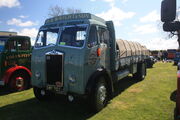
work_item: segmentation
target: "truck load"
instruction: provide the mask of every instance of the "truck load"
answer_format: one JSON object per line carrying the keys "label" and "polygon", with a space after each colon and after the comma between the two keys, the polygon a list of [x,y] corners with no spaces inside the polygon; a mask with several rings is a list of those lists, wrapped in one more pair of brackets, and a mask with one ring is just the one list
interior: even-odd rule
{"label": "truck load", "polygon": [[148,56],[149,56],[149,50],[144,46],[143,46],[136,42],[129,41],[118,39],[117,41],[116,39],[117,47],[117,51],[119,51],[119,64],[120,66],[118,67],[124,67],[125,65],[129,65],[133,63],[137,63],[142,60]]}
{"label": "truck load", "polygon": [[70,101],[71,101],[77,97],[82,96],[86,97],[89,102],[92,109],[96,112],[100,111],[107,103],[112,96],[115,90],[113,85],[116,85],[118,81],[132,73],[135,80],[143,80],[146,75],[146,60],[149,54],[145,46],[143,46],[136,42],[132,42],[124,40],[116,40],[114,26],[112,21],[106,21],[103,19],[89,13],[80,13],[78,14],[71,14],[59,16],[47,19],[44,25],[41,26],[39,30],[32,54],[31,68],[32,72],[32,84],[34,92],[36,98],[40,100],[46,100],[51,97],[53,93],[62,95],[66,95]]}
{"label": "truck load", "polygon": [[0,32],[0,75],[0,85],[2,86],[6,86],[12,91],[21,91],[30,88],[31,70],[30,72],[31,64],[31,45],[30,38],[26,36],[18,36],[17,33],[13,32],[6,32],[2,31],[4,32]]}

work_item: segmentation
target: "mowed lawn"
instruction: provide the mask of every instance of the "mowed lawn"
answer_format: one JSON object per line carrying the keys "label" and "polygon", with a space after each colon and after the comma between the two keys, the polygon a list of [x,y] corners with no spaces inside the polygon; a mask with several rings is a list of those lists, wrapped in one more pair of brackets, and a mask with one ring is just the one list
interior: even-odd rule
{"label": "mowed lawn", "polygon": [[81,99],[77,99],[71,103],[67,101],[66,97],[58,96],[52,100],[47,102],[40,102],[34,98],[32,89],[26,91],[14,93],[8,93],[1,89],[0,96],[0,120],[83,120],[87,119],[92,120],[173,120],[174,118],[175,99],[176,83],[176,66],[173,66],[172,63],[156,63],[152,69],[148,69],[146,78],[143,81],[137,82],[130,77],[125,78],[119,82],[116,95],[102,111],[96,114],[94,114],[88,111],[88,106],[86,102]]}

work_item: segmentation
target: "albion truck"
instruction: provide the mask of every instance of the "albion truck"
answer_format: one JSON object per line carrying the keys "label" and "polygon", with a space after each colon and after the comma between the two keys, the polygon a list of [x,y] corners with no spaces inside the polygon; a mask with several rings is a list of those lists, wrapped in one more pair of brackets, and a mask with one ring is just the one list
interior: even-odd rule
{"label": "albion truck", "polygon": [[3,86],[7,86],[12,91],[19,91],[27,89],[30,87],[31,71],[30,72],[31,58],[31,45],[30,38],[26,36],[18,36],[17,33],[13,32],[7,32],[1,31],[0,34],[0,85]]}
{"label": "albion truck", "polygon": [[32,52],[31,71],[32,69],[32,84],[34,92],[36,98],[40,100],[44,100],[50,97],[53,93],[67,95],[69,100],[73,100],[75,96],[85,96],[90,103],[92,108],[97,112],[101,110],[107,103],[111,97],[114,92],[114,85],[121,79],[131,74],[132,74],[135,79],[139,80],[143,80],[146,75],[146,64],[145,62],[147,58],[149,53],[145,46],[143,46],[136,42],[129,42],[125,40],[116,40],[114,26],[112,21],[106,21],[101,18],[91,14],[87,13],[80,13],[78,14],[72,14],[59,16],[52,18],[46,20],[44,25],[40,27],[40,28],[34,48]]}

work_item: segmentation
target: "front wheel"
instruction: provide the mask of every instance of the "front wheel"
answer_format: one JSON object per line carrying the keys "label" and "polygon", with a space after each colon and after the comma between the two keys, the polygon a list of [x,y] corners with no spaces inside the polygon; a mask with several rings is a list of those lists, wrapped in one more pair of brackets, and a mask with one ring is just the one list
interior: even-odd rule
{"label": "front wheel", "polygon": [[100,77],[97,82],[98,83],[95,83],[91,96],[91,104],[93,108],[94,113],[95,112],[98,112],[104,108],[107,104],[108,100],[108,94],[107,85],[104,78],[102,77]]}
{"label": "front wheel", "polygon": [[50,92],[43,88],[33,87],[34,94],[36,98],[40,101],[45,101],[49,99],[51,95]]}

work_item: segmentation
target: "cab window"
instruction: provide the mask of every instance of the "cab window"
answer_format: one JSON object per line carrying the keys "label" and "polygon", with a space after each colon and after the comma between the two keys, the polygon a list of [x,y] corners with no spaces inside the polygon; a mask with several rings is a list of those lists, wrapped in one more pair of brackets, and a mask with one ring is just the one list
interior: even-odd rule
{"label": "cab window", "polygon": [[88,43],[88,47],[90,47],[90,48],[97,45],[98,41],[97,43],[98,39],[97,34],[97,29],[95,25],[92,25],[90,29]]}
{"label": "cab window", "polygon": [[109,31],[105,28],[103,28],[99,27],[98,30],[98,36],[100,43],[103,43],[108,44],[109,40]]}
{"label": "cab window", "polygon": [[12,52],[16,51],[16,41],[14,40],[9,40],[7,43],[6,48],[7,50]]}
{"label": "cab window", "polygon": [[30,44],[29,40],[19,40],[18,43],[18,50],[23,50],[21,51],[30,50]]}

